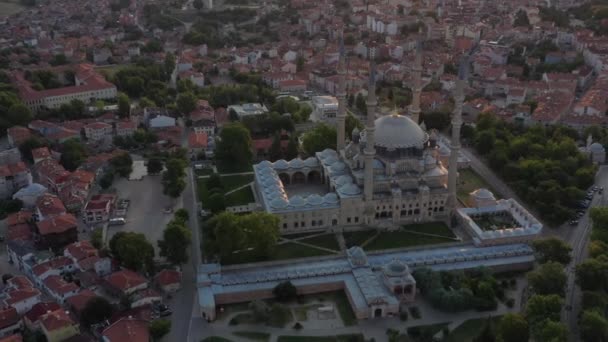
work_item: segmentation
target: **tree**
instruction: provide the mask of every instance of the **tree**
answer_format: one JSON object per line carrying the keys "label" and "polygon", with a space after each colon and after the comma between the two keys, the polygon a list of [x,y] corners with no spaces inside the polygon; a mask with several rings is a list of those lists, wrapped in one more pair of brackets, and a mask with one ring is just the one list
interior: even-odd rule
{"label": "tree", "polygon": [[163,169],[163,163],[161,159],[159,158],[152,158],[148,160],[147,168],[148,174],[159,174]]}
{"label": "tree", "polygon": [[114,178],[114,172],[111,170],[107,170],[99,180],[99,186],[104,190],[109,188],[112,186]]}
{"label": "tree", "polygon": [[163,239],[158,241],[158,245],[160,250],[160,255],[164,257],[173,264],[180,265],[186,263],[188,260],[188,247],[191,241],[191,233],[184,223],[178,220],[171,220],[163,232]]}
{"label": "tree", "polygon": [[129,117],[130,113],[130,102],[129,97],[125,94],[121,92],[121,93],[118,94],[118,113],[121,118]]}
{"label": "tree", "polygon": [[580,321],[580,331],[581,337],[583,341],[598,342],[602,342],[608,340],[608,320],[599,312],[595,310],[588,310],[583,312]]}
{"label": "tree", "polygon": [[174,54],[172,53],[168,53],[165,55],[164,64],[165,71],[168,77],[169,77],[174,70],[176,65],[176,59]]}
{"label": "tree", "polygon": [[12,124],[10,125],[20,125],[24,126],[28,124],[33,118],[31,111],[28,107],[21,103],[16,103],[10,106],[6,114],[6,120]]}
{"label": "tree", "polygon": [[42,147],[47,147],[49,146],[48,142],[36,136],[32,136],[26,140],[19,146],[19,150],[23,157],[29,161],[33,163],[32,150]]}
{"label": "tree", "polygon": [[502,342],[527,342],[529,339],[529,329],[528,324],[523,316],[519,314],[511,313],[507,313],[501,318],[498,330],[498,334]]}
{"label": "tree", "polygon": [[479,153],[484,155],[490,152],[494,148],[494,144],[496,139],[494,134],[492,132],[488,131],[483,131],[477,136],[476,143],[476,148]]}
{"label": "tree", "polygon": [[485,322],[484,327],[478,336],[473,339],[473,342],[495,342],[496,340],[494,329],[491,318],[487,318],[486,323]]}
{"label": "tree", "polygon": [[513,26],[517,27],[522,26],[529,27],[530,25],[529,19],[527,14],[524,10],[520,10],[516,13],[514,23],[513,21]]}
{"label": "tree", "polygon": [[580,286],[582,290],[608,290],[608,261],[597,259],[588,259],[576,266],[576,283]]}
{"label": "tree", "polygon": [[305,62],[305,60],[303,56],[299,54],[296,60],[296,71],[299,72],[303,71],[304,66]]}
{"label": "tree", "polygon": [[357,110],[364,114],[366,114],[366,102],[364,98],[361,93],[358,93],[356,97],[355,104]]}
{"label": "tree", "polygon": [[196,97],[190,92],[186,92],[188,93],[183,93],[178,95],[177,100],[177,105],[178,111],[182,113],[183,114],[187,114],[191,112],[195,109],[196,109],[197,101]]}
{"label": "tree", "polygon": [[275,161],[282,158],[281,139],[280,134],[276,133],[274,137],[269,151],[269,157],[270,161],[274,162]]}
{"label": "tree", "polygon": [[174,213],[174,220],[175,220],[184,224],[185,225],[186,225],[189,219],[189,213],[187,209],[181,208]]}
{"label": "tree", "polygon": [[205,206],[214,214],[220,213],[226,209],[225,198],[223,194],[219,192],[213,192],[208,198],[208,202]]}
{"label": "tree", "polygon": [[133,161],[129,153],[122,153],[110,159],[110,164],[115,172],[122,177],[127,177],[131,174],[132,170],[132,165]]}
{"label": "tree", "polygon": [[61,155],[60,162],[67,170],[72,171],[76,170],[82,163],[87,158],[87,153],[84,146],[81,142],[76,139],[70,139],[64,143],[61,147]]}
{"label": "tree", "polygon": [[558,321],[546,319],[537,325],[532,331],[532,335],[535,341],[565,342],[567,342],[569,338],[569,334],[568,329],[564,324]]}
{"label": "tree", "polygon": [[565,265],[571,262],[571,254],[572,248],[565,242],[555,237],[541,240],[537,240],[533,242],[533,246],[539,257],[538,259],[540,263],[553,262],[557,262]]}
{"label": "tree", "polygon": [[567,279],[563,265],[555,262],[549,262],[539,266],[537,269],[528,273],[528,280],[533,289],[534,293],[542,295],[548,295],[552,294],[563,295]]}
{"label": "tree", "polygon": [[89,327],[94,324],[102,322],[110,318],[114,312],[114,308],[111,303],[106,300],[105,298],[97,296],[92,298],[88,300],[84,308],[81,313],[81,319],[85,326]]}
{"label": "tree", "polygon": [[159,341],[161,338],[169,333],[171,329],[171,322],[170,320],[162,319],[158,319],[153,321],[152,321],[149,326],[149,331],[151,336],[154,341]]}
{"label": "tree", "polygon": [[225,125],[220,134],[220,140],[217,144],[216,149],[216,158],[221,161],[233,167],[236,167],[246,165],[251,165],[253,156],[252,147],[252,142],[249,130],[245,126],[240,123],[232,123]]}
{"label": "tree", "polygon": [[285,281],[280,283],[275,286],[273,290],[273,294],[279,302],[287,302],[293,299],[297,296],[297,290],[295,286],[289,281]]}
{"label": "tree", "polygon": [[256,322],[266,322],[269,320],[270,316],[270,307],[264,301],[258,300],[254,300],[249,304],[249,308],[250,308],[253,314],[253,317]]}
{"label": "tree", "polygon": [[201,10],[202,9],[204,5],[202,0],[194,0],[193,3],[194,8],[198,10]]}
{"label": "tree", "polygon": [[54,55],[52,59],[48,62],[53,66],[56,66],[68,64],[68,62],[67,57],[63,54],[56,54],[58,55]]}
{"label": "tree", "polygon": [[287,147],[285,154],[285,158],[289,160],[296,158],[298,155],[298,142],[296,137],[292,135],[289,139]]}
{"label": "tree", "polygon": [[110,249],[115,257],[127,268],[135,271],[148,270],[153,266],[154,248],[147,240],[144,234],[131,232],[118,232],[110,241]]}
{"label": "tree", "polygon": [[99,250],[103,248],[103,243],[102,239],[103,237],[103,233],[102,229],[95,229],[92,234],[91,239],[91,243],[93,246],[94,247]]}
{"label": "tree", "polygon": [[167,161],[166,166],[166,170],[163,174],[162,178],[163,190],[164,194],[169,196],[175,198],[179,197],[185,188],[186,184],[184,179],[185,175],[185,171],[184,170],[186,166],[183,160],[175,158],[172,158]]}
{"label": "tree", "polygon": [[206,187],[210,191],[214,189],[223,189],[224,187],[219,174],[217,173],[212,173],[207,179],[205,183]]}
{"label": "tree", "polygon": [[253,249],[253,253],[260,258],[266,258],[272,255],[277,242],[279,238],[279,220],[277,216],[263,212],[254,212],[239,218],[239,224],[246,233],[248,243]]}
{"label": "tree", "polygon": [[526,308],[525,315],[531,327],[537,325],[546,319],[554,321],[559,321],[563,299],[558,295],[553,294],[551,295],[540,295],[536,294],[529,298]]}
{"label": "tree", "polygon": [[327,148],[334,149],[336,148],[337,137],[337,133],[335,128],[325,124],[321,123],[311,130],[305,133],[303,137],[302,145],[304,150],[310,155],[314,155],[314,153],[322,151]]}
{"label": "tree", "polygon": [[589,247],[589,254],[591,258],[597,258],[603,255],[608,256],[608,243],[605,242],[600,240],[594,240],[596,241],[591,241]]}

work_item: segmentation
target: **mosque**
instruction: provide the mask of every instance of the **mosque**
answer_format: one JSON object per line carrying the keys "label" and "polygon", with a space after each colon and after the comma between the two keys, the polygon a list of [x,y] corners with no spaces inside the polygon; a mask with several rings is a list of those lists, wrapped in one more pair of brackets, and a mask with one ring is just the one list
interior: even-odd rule
{"label": "mosque", "polygon": [[448,169],[442,164],[437,132],[424,130],[419,123],[422,63],[422,47],[418,46],[413,71],[413,100],[406,116],[396,112],[378,117],[376,107],[376,78],[375,63],[371,60],[367,102],[367,116],[364,130],[355,129],[347,142],[345,129],[346,107],[345,75],[346,71],[344,46],[341,42],[338,72],[340,76],[338,94],[338,108],[336,116],[337,134],[337,150],[326,149],[307,159],[279,160],[273,163],[264,161],[254,166],[257,203],[267,212],[277,215],[280,219],[283,233],[326,229],[338,226],[361,225],[393,225],[405,223],[445,220],[456,207],[456,187],[463,94],[463,87],[467,77],[467,60],[461,64],[456,92],[456,106],[452,120],[452,133]]}

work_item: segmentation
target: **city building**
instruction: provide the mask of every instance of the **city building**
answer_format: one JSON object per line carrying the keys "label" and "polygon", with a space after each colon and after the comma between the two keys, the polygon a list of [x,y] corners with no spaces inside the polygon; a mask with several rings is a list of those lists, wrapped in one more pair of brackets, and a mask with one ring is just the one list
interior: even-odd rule
{"label": "city building", "polygon": [[108,139],[111,139],[113,130],[111,125],[107,123],[101,122],[94,122],[84,126],[85,137],[90,141],[96,142],[101,141]]}
{"label": "city building", "polygon": [[339,105],[338,104],[338,98],[331,96],[314,96],[311,101],[313,109],[311,116],[311,121],[320,121],[330,123],[335,123]]}
{"label": "city building", "polygon": [[80,64],[75,67],[74,74],[74,85],[70,86],[51,89],[39,90],[35,90],[21,71],[17,71],[13,72],[13,79],[20,96],[24,103],[33,111],[37,111],[43,108],[47,108],[51,109],[58,108],[63,104],[67,104],[74,100],[78,100],[82,101],[86,104],[97,100],[114,99],[117,95],[117,89],[115,85],[107,81],[104,76],[95,71],[92,65],[86,64]]}
{"label": "city building", "polygon": [[5,199],[10,197],[20,189],[32,184],[32,176],[29,169],[27,167],[23,162],[18,162],[18,163],[0,166],[0,198]]}
{"label": "city building", "polygon": [[44,314],[40,318],[40,327],[48,342],[62,342],[80,333],[78,325],[63,308]]}
{"label": "city building", "polygon": [[148,327],[148,322],[144,320],[129,317],[125,317],[115,322],[103,330],[102,336],[103,342],[121,342],[125,341],[136,342],[149,342],[151,338]]}
{"label": "city building", "polygon": [[244,117],[261,115],[269,112],[265,105],[258,103],[245,103],[247,104],[236,105],[232,105],[228,106],[227,110],[229,113],[234,112],[237,116],[239,120]]}

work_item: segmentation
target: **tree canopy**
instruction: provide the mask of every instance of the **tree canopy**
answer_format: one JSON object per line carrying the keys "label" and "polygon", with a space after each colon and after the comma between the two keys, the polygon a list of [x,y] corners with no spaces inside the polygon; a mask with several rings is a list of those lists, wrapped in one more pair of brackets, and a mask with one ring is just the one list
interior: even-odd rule
{"label": "tree canopy", "polygon": [[114,308],[111,303],[102,297],[94,297],[89,299],[81,313],[81,320],[87,327],[93,324],[99,323],[109,319],[114,312]]}
{"label": "tree canopy", "polygon": [[571,254],[572,249],[569,244],[557,238],[548,238],[546,239],[533,241],[532,245],[539,256],[538,260],[542,263],[551,262],[557,262],[565,265],[570,263],[571,257],[570,252]]}
{"label": "tree canopy", "polygon": [[87,156],[87,152],[84,145],[80,141],[76,139],[71,139],[62,144],[61,149],[61,155],[60,162],[64,167],[66,169],[70,171],[74,171],[83,163]]}
{"label": "tree canopy", "polygon": [[313,129],[307,132],[303,135],[303,139],[302,144],[304,151],[310,155],[314,155],[314,153],[322,151],[328,148],[332,149],[336,149],[337,137],[337,132],[335,128],[323,123],[320,123]]}
{"label": "tree canopy", "polygon": [[529,330],[528,323],[522,315],[514,313],[507,313],[501,318],[498,330],[498,334],[502,342],[527,342],[529,339]]}
{"label": "tree canopy", "polygon": [[162,240],[157,241],[160,249],[160,255],[164,257],[173,264],[181,265],[188,261],[188,247],[191,241],[191,232],[186,223],[183,217],[177,217],[170,221],[164,231]]}
{"label": "tree canopy", "polygon": [[134,271],[149,270],[153,267],[154,248],[147,240],[144,234],[131,232],[117,232],[111,239],[109,243],[111,254],[126,267]]}
{"label": "tree canopy", "polygon": [[563,265],[555,262],[549,262],[539,266],[537,269],[528,273],[528,281],[534,292],[534,293],[542,295],[548,295],[552,294],[563,295],[567,280]]}
{"label": "tree canopy", "polygon": [[253,156],[252,147],[252,142],[249,130],[243,125],[239,123],[231,123],[224,126],[220,134],[219,141],[217,145],[215,154],[217,159],[230,166],[238,168],[244,165],[251,165]]}

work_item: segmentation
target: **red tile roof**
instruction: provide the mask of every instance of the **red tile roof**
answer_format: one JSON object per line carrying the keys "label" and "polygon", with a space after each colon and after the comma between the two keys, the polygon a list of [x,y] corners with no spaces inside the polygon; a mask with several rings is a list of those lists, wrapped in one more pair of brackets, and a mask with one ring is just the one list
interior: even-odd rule
{"label": "red tile roof", "polygon": [[67,266],[73,263],[72,260],[64,256],[59,256],[48,261],[40,263],[31,268],[34,275],[38,277],[42,275],[48,271],[54,269],[59,269]]}
{"label": "red tile roof", "polygon": [[30,221],[31,221],[33,215],[32,211],[22,210],[21,211],[14,213],[8,215],[7,220],[7,224],[9,227],[12,226],[26,223]]}
{"label": "red tile roof", "polygon": [[52,275],[47,277],[43,282],[48,289],[52,292],[61,295],[76,291],[80,288],[76,284],[67,282],[60,276],[56,275]]}
{"label": "red tile roof", "polygon": [[175,270],[165,269],[161,271],[155,276],[155,282],[161,286],[166,286],[178,283],[182,282],[181,281],[181,272]]}
{"label": "red tile roof", "polygon": [[142,320],[130,318],[123,318],[105,329],[101,335],[110,342],[122,342],[126,341],[133,342],[147,342],[150,340],[150,336],[148,326],[148,322]]}
{"label": "red tile roof", "polygon": [[27,277],[23,276],[14,276],[7,281],[7,284],[17,289],[24,289],[31,288],[34,286],[31,282]]}
{"label": "red tile roof", "polygon": [[31,137],[31,133],[29,129],[25,127],[19,126],[14,126],[7,129],[7,133],[13,140],[16,145],[19,145],[30,137]]}
{"label": "red tile roof", "polygon": [[55,195],[47,193],[38,198],[36,202],[36,206],[44,218],[45,217],[54,216],[62,214],[66,212],[66,209],[62,201]]}
{"label": "red tile roof", "polygon": [[61,308],[59,304],[55,302],[43,302],[35,304],[25,315],[25,319],[26,318],[31,322],[37,322],[40,317],[48,312],[52,312]]}
{"label": "red tile roof", "polygon": [[60,308],[60,309],[44,314],[40,319],[41,324],[45,329],[47,331],[53,331],[64,328],[68,326],[76,324],[72,319],[67,312]]}
{"label": "red tile roof", "polygon": [[107,277],[107,282],[115,288],[120,290],[125,291],[138,286],[147,282],[146,278],[132,271],[128,270],[122,270],[112,274]]}
{"label": "red tile roof", "polygon": [[51,156],[50,150],[47,148],[49,147],[42,147],[34,149],[31,151],[33,158],[35,160],[41,159],[48,158]]}
{"label": "red tile roof", "polygon": [[0,342],[23,342],[22,336],[19,334],[15,334],[10,336],[9,336],[0,339]]}
{"label": "red tile roof", "polygon": [[191,132],[188,139],[190,149],[191,148],[206,148],[208,144],[208,138],[207,133],[203,132]]}
{"label": "red tile roof", "polygon": [[94,123],[90,123],[84,126],[84,128],[89,130],[93,130],[110,129],[112,126],[109,124],[102,122],[92,122]]}
{"label": "red tile roof", "polygon": [[10,226],[7,231],[6,238],[6,239],[10,241],[19,239],[22,240],[30,240],[32,237],[32,232],[30,226],[27,224],[18,224],[16,225]]}
{"label": "red tile roof", "polygon": [[82,260],[89,257],[98,255],[97,249],[88,241],[78,241],[66,246],[65,251],[67,251],[71,256],[77,260]]}
{"label": "red tile roof", "polygon": [[4,165],[0,166],[0,177],[16,176],[17,175],[24,172],[29,172],[29,171],[26,165],[22,162],[18,162],[18,163],[8,165]]}
{"label": "red tile roof", "polygon": [[38,230],[41,235],[53,234],[53,233],[57,234],[66,232],[73,229],[77,229],[77,219],[71,214],[64,214],[41,221],[37,223]]}
{"label": "red tile roof", "polygon": [[0,329],[3,329],[14,325],[19,322],[20,318],[15,308],[11,307],[10,307],[0,311]]}
{"label": "red tile roof", "polygon": [[15,290],[10,291],[7,293],[8,297],[8,298],[3,301],[7,304],[5,305],[11,306],[27,299],[41,295],[40,291],[36,289],[30,288],[31,289]]}
{"label": "red tile roof", "polygon": [[74,309],[75,313],[80,313],[86,306],[89,300],[97,296],[94,292],[88,289],[84,289],[76,295],[71,297],[66,300],[69,306]]}

